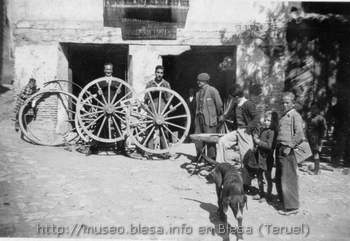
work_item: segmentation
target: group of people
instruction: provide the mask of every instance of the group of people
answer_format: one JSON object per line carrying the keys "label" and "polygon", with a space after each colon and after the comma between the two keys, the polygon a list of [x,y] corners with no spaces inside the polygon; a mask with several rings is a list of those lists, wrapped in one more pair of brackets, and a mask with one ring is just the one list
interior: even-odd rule
{"label": "group of people", "polygon": [[[238,165],[242,172],[246,192],[250,192],[252,178],[258,177],[259,194],[254,199],[270,198],[272,192],[273,180],[271,173],[274,165],[276,170],[274,179],[279,200],[283,207],[279,212],[284,215],[298,212],[299,204],[297,165],[300,157],[297,153],[303,143],[307,142],[304,129],[304,122],[301,116],[295,109],[295,95],[290,92],[283,93],[283,114],[279,119],[276,112],[266,111],[261,119],[255,105],[248,97],[242,86],[236,85],[230,92],[232,99],[231,103],[226,111],[223,110],[223,102],[217,89],[209,84],[210,76],[206,73],[200,73],[197,77],[198,91],[190,96],[191,112],[194,123],[194,133],[218,133],[220,127],[229,116],[234,116],[235,130],[227,133],[220,138],[217,144],[213,143],[207,143],[207,156],[219,163],[228,162]],[[312,108],[308,136],[315,161],[315,173],[319,172],[319,153],[321,149],[321,140],[326,131],[326,124],[324,118],[318,114],[317,107]],[[17,102],[15,113],[15,127],[18,131],[18,109],[28,97],[37,91],[35,80],[30,78],[29,84],[20,92]],[[164,78],[164,67],[160,65],[155,67],[155,78],[146,84],[146,88],[159,87],[171,88],[169,83]],[[105,76],[113,76],[113,65],[107,62],[104,66]],[[238,160],[233,160],[227,156],[229,148],[235,148],[239,156]],[[202,151],[203,142],[195,142],[198,157]],[[92,142],[88,154],[95,152],[98,146],[97,142]],[[263,175],[267,182],[267,191],[265,194]],[[148,146],[152,145],[151,141]]]}
{"label": "group of people", "polygon": [[[237,166],[241,171],[246,193],[252,192],[251,182],[253,178],[257,178],[259,191],[252,199],[270,199],[274,180],[280,206],[279,213],[284,215],[297,214],[299,207],[299,196],[298,187],[297,164],[313,155],[315,162],[315,174],[319,173],[319,154],[321,150],[321,139],[326,135],[326,126],[324,117],[317,111],[316,104],[312,109],[310,121],[306,124],[295,108],[295,95],[291,92],[283,92],[283,112],[280,118],[276,112],[266,111],[261,119],[254,103],[248,97],[244,89],[238,85],[230,92],[234,103],[224,112],[222,108],[222,101],[217,90],[208,84],[209,78],[208,74],[203,73],[198,75],[199,90],[196,95],[195,128],[195,133],[218,133],[220,127],[228,116],[234,116],[235,129],[219,138],[217,145],[207,142],[207,156],[213,159],[218,163],[228,162]],[[235,159],[227,154],[232,147],[240,155]],[[196,143],[197,156],[198,158],[203,147],[203,142]],[[264,193],[264,175],[267,183],[267,191]],[[272,179],[272,171],[274,165],[276,169],[275,176]]]}

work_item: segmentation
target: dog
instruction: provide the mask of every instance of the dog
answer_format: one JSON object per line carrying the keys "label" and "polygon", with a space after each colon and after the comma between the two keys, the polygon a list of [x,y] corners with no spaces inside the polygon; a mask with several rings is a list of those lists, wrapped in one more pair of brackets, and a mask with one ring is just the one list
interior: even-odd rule
{"label": "dog", "polygon": [[218,214],[221,220],[227,222],[226,215],[229,206],[230,207],[238,223],[238,228],[242,228],[243,214],[244,205],[248,210],[247,203],[247,197],[245,194],[243,186],[243,179],[241,173],[233,166],[227,163],[221,163],[216,165],[214,169],[211,173],[211,180],[215,183],[216,187],[216,192],[218,200]]}

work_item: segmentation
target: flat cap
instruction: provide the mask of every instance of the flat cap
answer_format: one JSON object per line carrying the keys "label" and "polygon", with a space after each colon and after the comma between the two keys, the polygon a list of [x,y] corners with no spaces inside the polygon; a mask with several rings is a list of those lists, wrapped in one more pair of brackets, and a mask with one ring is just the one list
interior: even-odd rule
{"label": "flat cap", "polygon": [[197,77],[198,81],[209,81],[210,79],[210,78],[209,74],[205,73],[200,73]]}

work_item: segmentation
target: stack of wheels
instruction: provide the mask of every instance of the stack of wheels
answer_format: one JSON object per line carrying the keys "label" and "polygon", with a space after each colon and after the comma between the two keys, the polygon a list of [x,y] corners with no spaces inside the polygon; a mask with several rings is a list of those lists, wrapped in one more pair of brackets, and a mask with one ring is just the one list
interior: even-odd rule
{"label": "stack of wheels", "polygon": [[130,136],[133,143],[138,147],[144,151],[151,154],[164,154],[169,152],[171,148],[173,148],[181,144],[185,139],[189,131],[191,122],[189,109],[183,98],[176,92],[170,89],[161,87],[152,87],[147,89],[135,97],[129,106],[128,113],[127,131]]}
{"label": "stack of wheels", "polygon": [[43,90],[36,93],[26,100],[19,111],[19,122],[22,133],[26,140],[35,144],[50,146],[57,146],[67,144],[77,139],[78,135],[74,124],[75,112],[77,102],[77,98],[70,93],[60,90],[55,89],[51,90]]}
{"label": "stack of wheels", "polygon": [[130,85],[129,85],[124,81],[118,78],[112,77],[102,77],[91,82],[84,87],[78,97],[78,101],[75,122],[77,126],[81,127],[81,132],[89,137],[89,141],[96,141],[104,143],[115,143],[124,140],[126,135],[126,114],[129,103],[134,93]]}

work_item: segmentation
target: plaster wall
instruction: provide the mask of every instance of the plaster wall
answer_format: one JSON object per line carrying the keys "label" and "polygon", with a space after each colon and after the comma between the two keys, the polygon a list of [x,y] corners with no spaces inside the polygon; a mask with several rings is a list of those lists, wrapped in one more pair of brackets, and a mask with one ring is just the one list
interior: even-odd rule
{"label": "plaster wall", "polygon": [[[16,50],[15,51],[15,86],[20,87],[31,77],[37,78],[40,83],[62,76],[67,76],[67,72],[60,63],[59,43],[65,42],[82,43],[92,43],[129,44],[129,61],[128,80],[138,92],[143,90],[146,82],[153,78],[155,65],[162,63],[161,55],[168,55],[185,51],[194,45],[208,46],[232,45],[237,46],[237,61],[236,75],[238,84],[245,84],[247,78],[255,78],[255,81],[263,86],[262,98],[258,102],[267,105],[279,98],[277,94],[281,91],[284,79],[282,72],[284,62],[282,58],[270,61],[270,57],[265,54],[261,47],[264,43],[264,35],[269,34],[268,23],[273,18],[278,30],[283,32],[286,21],[285,11],[289,8],[287,2],[258,1],[206,0],[191,0],[185,27],[177,30],[177,40],[150,40],[146,41],[134,40],[123,40],[120,28],[103,27],[103,0],[15,0],[10,2],[11,6],[15,10],[12,17],[13,21]],[[246,41],[247,33],[251,32],[257,25],[260,29],[252,41]],[[271,98],[272,91],[276,91],[276,95]]]}

